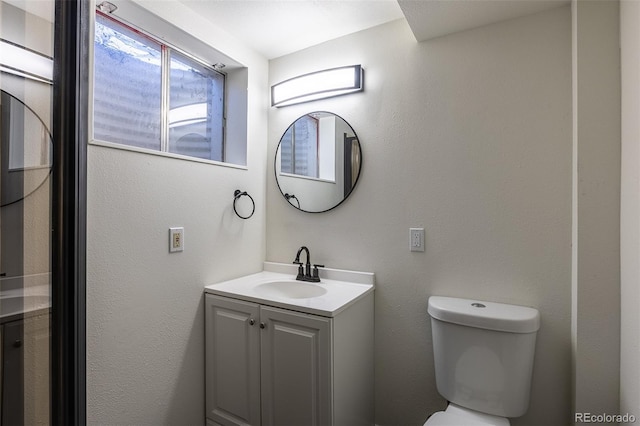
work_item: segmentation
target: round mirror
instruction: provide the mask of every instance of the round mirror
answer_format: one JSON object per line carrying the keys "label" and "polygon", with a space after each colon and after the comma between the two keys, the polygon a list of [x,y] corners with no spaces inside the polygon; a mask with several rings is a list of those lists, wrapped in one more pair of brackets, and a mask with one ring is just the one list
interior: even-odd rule
{"label": "round mirror", "polygon": [[34,112],[18,99],[6,92],[0,90],[0,207],[7,206],[23,199],[36,190],[46,181],[50,173],[52,164],[52,138],[46,126]]}
{"label": "round mirror", "polygon": [[315,213],[327,211],[342,203],[353,191],[361,171],[362,154],[358,138],[352,127],[341,117],[329,112],[312,112],[299,118],[288,127],[281,138],[275,155],[275,174],[279,189],[289,204],[302,211]]}

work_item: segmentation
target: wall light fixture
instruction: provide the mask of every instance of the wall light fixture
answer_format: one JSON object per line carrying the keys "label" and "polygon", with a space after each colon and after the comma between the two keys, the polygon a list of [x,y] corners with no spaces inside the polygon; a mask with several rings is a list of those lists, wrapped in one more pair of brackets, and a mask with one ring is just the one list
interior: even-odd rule
{"label": "wall light fixture", "polygon": [[115,5],[107,1],[100,2],[102,3],[96,5],[96,8],[100,11],[107,14],[110,14],[116,11],[119,8]]}
{"label": "wall light fixture", "polygon": [[46,83],[51,84],[53,79],[53,60],[49,57],[14,43],[0,39],[0,71]]}
{"label": "wall light fixture", "polygon": [[285,106],[362,91],[364,90],[363,73],[362,65],[352,65],[324,70],[298,76],[281,82],[276,84],[271,87],[271,105],[277,107]]}

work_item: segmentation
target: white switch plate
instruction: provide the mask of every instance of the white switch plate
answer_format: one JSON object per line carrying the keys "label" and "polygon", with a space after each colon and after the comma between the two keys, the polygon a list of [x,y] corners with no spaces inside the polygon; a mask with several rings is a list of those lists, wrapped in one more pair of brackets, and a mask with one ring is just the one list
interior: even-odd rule
{"label": "white switch plate", "polygon": [[169,252],[180,252],[184,250],[184,227],[176,227],[174,228],[169,228]]}
{"label": "white switch plate", "polygon": [[424,228],[410,228],[410,251],[415,252],[425,252],[424,241]]}

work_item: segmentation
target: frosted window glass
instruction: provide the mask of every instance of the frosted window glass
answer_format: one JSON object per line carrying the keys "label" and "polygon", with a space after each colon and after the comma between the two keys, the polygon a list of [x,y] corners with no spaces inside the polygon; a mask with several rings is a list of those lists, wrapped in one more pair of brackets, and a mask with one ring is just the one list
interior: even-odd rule
{"label": "frosted window glass", "polygon": [[156,150],[161,149],[161,113],[162,85],[161,70],[162,46],[153,40],[135,32],[116,22],[97,14],[95,27],[94,60],[94,139]]}
{"label": "frosted window glass", "polygon": [[304,116],[295,121],[287,130],[283,136],[280,143],[281,153],[281,172],[286,173],[309,177],[318,177],[318,124],[317,120],[309,116]]}
{"label": "frosted window glass", "polygon": [[173,50],[171,56],[169,102],[169,152],[195,157],[219,161],[223,161],[223,138],[224,76]]}

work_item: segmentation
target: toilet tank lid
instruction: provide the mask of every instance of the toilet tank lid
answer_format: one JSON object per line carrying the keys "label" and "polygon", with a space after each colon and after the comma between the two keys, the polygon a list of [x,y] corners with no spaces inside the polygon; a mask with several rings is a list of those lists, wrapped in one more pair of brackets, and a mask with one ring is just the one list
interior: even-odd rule
{"label": "toilet tank lid", "polygon": [[428,312],[430,316],[441,321],[467,326],[497,331],[517,333],[529,333],[537,331],[540,325],[540,316],[538,310],[530,307],[483,301],[439,296],[431,296],[428,301]]}

